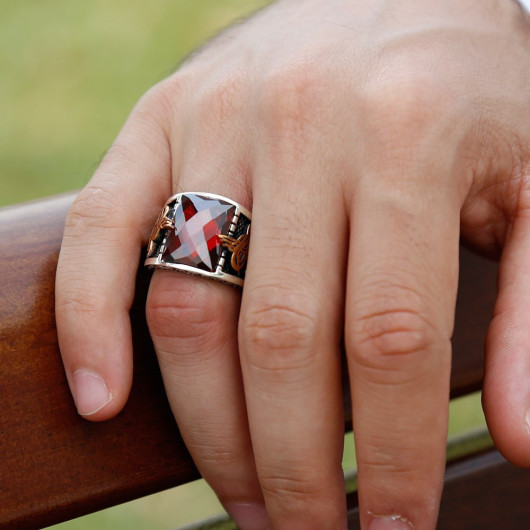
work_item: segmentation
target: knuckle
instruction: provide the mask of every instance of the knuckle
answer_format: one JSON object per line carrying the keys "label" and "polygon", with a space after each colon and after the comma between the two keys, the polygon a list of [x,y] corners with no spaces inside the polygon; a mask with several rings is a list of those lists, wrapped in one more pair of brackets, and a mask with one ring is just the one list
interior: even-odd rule
{"label": "knuckle", "polygon": [[362,357],[375,355],[380,356],[410,354],[422,352],[428,349],[430,343],[429,330],[425,320],[416,309],[405,307],[383,308],[375,313],[370,313],[359,317],[357,324],[357,331],[356,350],[361,353]]}
{"label": "knuckle", "polygon": [[378,458],[366,458],[363,462],[363,468],[364,472],[373,476],[385,476],[387,480],[402,480],[404,484],[416,483],[419,473],[417,467],[414,466],[414,462],[417,460],[418,454],[417,449],[415,455],[406,455],[411,457],[411,461],[403,458],[403,452],[399,455],[378,455]]}
{"label": "knuckle", "polygon": [[395,118],[402,118],[409,121],[410,117],[419,116],[432,113],[432,109],[443,98],[443,94],[435,82],[426,74],[412,70],[404,74],[397,75],[389,74],[379,79],[376,85],[369,86],[364,96],[370,95],[369,100],[371,106],[384,112]]}
{"label": "knuckle", "polygon": [[430,320],[426,302],[421,294],[412,288],[379,281],[371,285],[364,294],[360,292],[353,313],[352,326],[346,336],[347,351],[353,356],[356,362],[371,368],[387,368],[392,365],[390,359],[424,356],[432,350],[434,345],[443,340],[443,335],[435,324]]}
{"label": "knuckle", "polygon": [[245,74],[235,71],[220,79],[208,84],[197,96],[198,100],[197,110],[203,114],[205,122],[210,123],[213,121],[221,127],[227,122],[233,121],[239,114],[244,105],[244,95],[249,91],[245,90],[247,84]]}
{"label": "knuckle", "polygon": [[329,81],[325,81],[329,76],[319,67],[300,61],[299,63],[286,65],[273,70],[267,74],[262,82],[260,97],[260,114],[271,132],[275,132],[283,141],[297,139],[304,136],[304,131],[312,129],[311,123],[323,122],[316,116],[324,111],[327,100],[325,96]]}
{"label": "knuckle", "polygon": [[117,214],[121,201],[119,193],[115,189],[116,187],[111,178],[104,186],[93,184],[88,184],[78,195],[68,213],[65,224],[65,228],[69,231],[77,232],[88,228],[121,228],[125,225],[120,222]]}
{"label": "knuckle", "polygon": [[320,485],[323,480],[317,480],[316,477],[299,477],[282,473],[272,473],[268,474],[260,475],[260,483],[264,494],[267,499],[270,499],[277,504],[290,507],[295,514],[299,510],[301,505],[305,505],[313,503],[322,496],[322,491]]}
{"label": "knuckle", "polygon": [[268,299],[254,302],[242,316],[241,325],[241,331],[246,348],[248,360],[253,367],[262,371],[279,372],[289,369],[296,370],[305,366],[311,362],[313,345],[318,329],[318,320],[317,311],[310,309],[313,304],[294,296],[290,298],[286,294],[279,300],[275,300],[272,296]]}
{"label": "knuckle", "polygon": [[140,114],[149,120],[154,119],[165,123],[167,116],[173,116],[180,101],[185,100],[187,95],[191,90],[192,80],[189,75],[184,74],[177,72],[154,85],[141,97],[135,107],[134,112]]}
{"label": "knuckle", "polygon": [[171,282],[176,284],[174,288],[160,289],[153,289],[148,298],[146,306],[146,315],[151,334],[156,338],[170,338],[184,340],[189,340],[199,343],[216,333],[219,316],[219,312],[206,291],[196,284],[187,287],[184,282]]}
{"label": "knuckle", "polygon": [[447,134],[447,130],[455,122],[458,98],[451,96],[450,91],[435,75],[410,64],[388,69],[385,73],[367,81],[358,94],[362,115],[367,117],[366,123],[371,124],[370,132],[373,140],[378,142],[394,156],[396,149],[408,149],[412,154],[420,147],[430,140],[433,148],[440,146],[437,142],[441,135]]}
{"label": "knuckle", "polygon": [[237,451],[233,448],[239,447],[234,439],[233,444],[228,444],[229,441],[225,439],[221,440],[217,440],[214,432],[210,431],[206,432],[199,431],[187,436],[186,444],[187,448],[194,457],[199,460],[202,468],[209,467],[215,467],[215,472],[220,473],[232,470],[241,464],[241,451]]}
{"label": "knuckle", "polygon": [[[58,293],[55,306],[55,310],[58,318],[69,320],[73,318],[77,320],[80,318],[92,320],[93,319],[99,319],[105,313],[109,303],[108,299],[100,295],[97,291],[86,286],[79,285],[74,282],[62,282],[62,290]],[[65,289],[65,283],[68,283],[69,288]]]}
{"label": "knuckle", "polygon": [[260,472],[260,483],[267,505],[275,506],[276,513],[281,515],[282,519],[288,523],[292,523],[292,527],[308,529],[327,528],[336,528],[342,526],[341,514],[337,512],[336,498],[330,493],[328,476],[306,470],[305,475],[282,472]]}

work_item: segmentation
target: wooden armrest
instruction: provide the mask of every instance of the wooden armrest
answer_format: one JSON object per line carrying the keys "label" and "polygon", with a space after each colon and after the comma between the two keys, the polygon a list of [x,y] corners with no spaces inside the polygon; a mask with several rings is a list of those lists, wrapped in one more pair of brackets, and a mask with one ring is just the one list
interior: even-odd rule
{"label": "wooden armrest", "polygon": [[0,527],[19,528],[39,528],[198,478],[198,474],[182,442],[168,405],[143,314],[147,278],[142,274],[138,282],[138,298],[131,313],[134,332],[135,373],[132,394],[124,411],[114,420],[103,423],[90,423],[77,415],[62,368],[57,342],[54,312],[54,276],[66,212],[73,199],[73,194],[0,210],[0,257],[3,273],[0,288],[0,382],[2,406],[0,417]]}
{"label": "wooden armrest", "polygon": [[[2,275],[0,287],[0,386],[2,405],[0,416],[0,528],[39,528],[198,478],[198,474],[181,439],[168,405],[144,317],[144,305],[148,275],[143,269],[139,271],[136,299],[130,315],[133,320],[135,368],[133,390],[126,408],[116,419],[103,423],[90,423],[79,417],[71,399],[58,350],[54,316],[54,276],[65,216],[74,195],[71,194],[0,210],[0,255]],[[496,265],[463,250],[456,327],[454,338],[454,358],[451,387],[453,396],[481,388],[483,340],[495,295]],[[346,424],[352,419],[348,391],[345,384]]]}

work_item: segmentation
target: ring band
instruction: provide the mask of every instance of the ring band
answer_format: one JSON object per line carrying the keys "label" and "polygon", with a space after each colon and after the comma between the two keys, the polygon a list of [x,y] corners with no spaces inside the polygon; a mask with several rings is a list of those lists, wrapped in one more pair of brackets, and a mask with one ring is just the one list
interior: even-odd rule
{"label": "ring band", "polygon": [[244,282],[249,246],[251,219],[251,212],[236,202],[222,196],[208,193],[186,193],[177,194],[169,198],[153,228],[149,243],[145,265],[149,267],[176,270],[187,273],[206,277],[234,285],[242,287]]}

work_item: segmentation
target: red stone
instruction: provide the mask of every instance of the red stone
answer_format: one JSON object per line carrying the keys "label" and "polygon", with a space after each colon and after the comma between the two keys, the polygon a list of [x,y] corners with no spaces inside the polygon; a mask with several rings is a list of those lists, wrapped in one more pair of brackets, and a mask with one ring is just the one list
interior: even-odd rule
{"label": "red stone", "polygon": [[175,230],[169,233],[166,245],[166,249],[162,257],[164,262],[183,264],[199,268],[206,271],[214,272],[223,250],[219,236],[221,234],[227,234],[236,209],[234,205],[225,201],[196,194],[181,195],[181,200],[175,211]]}

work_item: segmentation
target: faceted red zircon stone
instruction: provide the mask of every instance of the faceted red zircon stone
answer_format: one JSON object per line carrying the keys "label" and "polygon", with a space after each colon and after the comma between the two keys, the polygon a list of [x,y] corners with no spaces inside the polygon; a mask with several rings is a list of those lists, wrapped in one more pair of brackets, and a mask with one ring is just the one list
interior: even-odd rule
{"label": "faceted red zircon stone", "polygon": [[162,258],[164,262],[182,264],[196,267],[206,271],[214,272],[223,249],[219,238],[219,234],[228,234],[228,230],[234,216],[236,207],[229,203],[221,200],[193,194],[181,196],[181,201],[175,212],[175,230],[169,233],[164,254]]}

